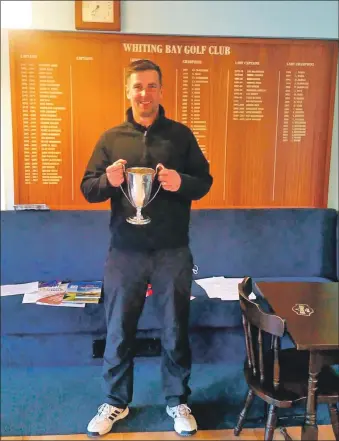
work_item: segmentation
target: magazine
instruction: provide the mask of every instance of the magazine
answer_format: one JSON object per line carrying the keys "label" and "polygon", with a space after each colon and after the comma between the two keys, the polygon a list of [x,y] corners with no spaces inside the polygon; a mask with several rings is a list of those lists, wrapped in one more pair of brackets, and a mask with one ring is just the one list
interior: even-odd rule
{"label": "magazine", "polygon": [[64,298],[65,292],[61,292],[57,293],[54,293],[41,298],[37,301],[36,300],[36,304],[40,305],[51,306],[58,306],[77,307],[85,307],[85,303],[81,303],[79,302],[75,303],[64,301]]}
{"label": "magazine", "polygon": [[63,299],[64,301],[71,302],[95,303],[99,303],[101,297],[102,289],[102,281],[95,281],[91,282],[73,282],[69,283],[66,289]]}
{"label": "magazine", "polygon": [[64,297],[68,284],[69,283],[63,283],[60,281],[54,281],[50,282],[44,283],[39,283],[39,288],[37,297],[35,303],[39,305],[51,306],[74,307],[84,307],[86,303],[77,302],[76,304],[71,302],[64,301]]}

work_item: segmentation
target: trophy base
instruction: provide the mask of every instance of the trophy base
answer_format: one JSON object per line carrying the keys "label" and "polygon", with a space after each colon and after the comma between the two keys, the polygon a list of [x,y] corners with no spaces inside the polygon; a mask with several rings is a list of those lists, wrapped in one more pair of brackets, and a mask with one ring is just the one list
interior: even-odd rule
{"label": "trophy base", "polygon": [[145,225],[151,222],[151,220],[150,218],[146,216],[146,217],[141,216],[141,217],[134,216],[126,219],[127,222],[134,225]]}

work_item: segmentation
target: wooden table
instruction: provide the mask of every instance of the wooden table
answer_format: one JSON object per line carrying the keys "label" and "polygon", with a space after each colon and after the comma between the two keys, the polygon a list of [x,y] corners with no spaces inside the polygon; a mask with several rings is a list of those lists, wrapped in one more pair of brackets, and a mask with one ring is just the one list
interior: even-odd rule
{"label": "wooden table", "polygon": [[258,291],[266,300],[274,312],[286,320],[286,329],[298,350],[310,350],[308,392],[305,421],[302,430],[302,440],[318,440],[318,429],[316,421],[316,399],[315,392],[317,388],[317,376],[325,362],[333,361],[333,355],[339,355],[339,334],[338,311],[339,307],[338,296],[339,284],[335,282],[331,283],[305,282],[257,282]]}

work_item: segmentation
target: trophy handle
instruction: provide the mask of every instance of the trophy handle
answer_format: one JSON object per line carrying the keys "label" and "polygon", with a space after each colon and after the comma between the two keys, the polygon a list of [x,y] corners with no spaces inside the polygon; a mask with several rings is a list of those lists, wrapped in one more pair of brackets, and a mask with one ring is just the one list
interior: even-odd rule
{"label": "trophy handle", "polygon": [[[129,198],[125,192],[122,186],[122,184],[120,184],[120,188],[122,192],[126,198],[134,208],[138,208],[135,205]],[[125,176],[125,164],[122,164],[123,172]]]}
{"label": "trophy handle", "polygon": [[[157,195],[160,190],[161,186],[162,186],[160,182],[159,185],[159,186],[157,190],[153,196],[147,203],[143,208],[144,208],[151,202],[152,202]],[[157,174],[159,170],[162,167],[158,164],[156,167],[156,173],[154,174]]]}

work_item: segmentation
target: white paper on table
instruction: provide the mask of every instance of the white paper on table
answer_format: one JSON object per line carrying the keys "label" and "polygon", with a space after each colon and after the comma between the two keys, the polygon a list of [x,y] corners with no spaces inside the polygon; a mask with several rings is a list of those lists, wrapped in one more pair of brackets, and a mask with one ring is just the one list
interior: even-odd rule
{"label": "white paper on table", "polygon": [[239,300],[238,284],[242,282],[244,278],[236,278],[214,277],[208,278],[195,280],[196,283],[202,287],[210,298],[219,298],[223,300]]}
{"label": "white paper on table", "polygon": [[21,294],[32,293],[38,290],[39,281],[35,282],[32,282],[23,284],[5,285],[1,285],[1,296],[6,296],[17,295]]}

